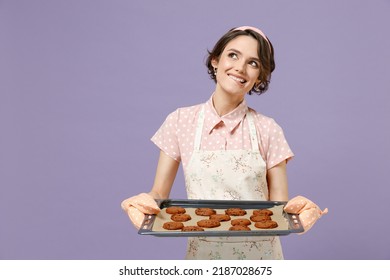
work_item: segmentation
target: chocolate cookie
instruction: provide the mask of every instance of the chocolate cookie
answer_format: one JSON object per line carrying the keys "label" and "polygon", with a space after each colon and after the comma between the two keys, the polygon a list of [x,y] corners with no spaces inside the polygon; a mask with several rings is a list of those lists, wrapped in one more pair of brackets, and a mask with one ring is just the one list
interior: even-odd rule
{"label": "chocolate cookie", "polygon": [[166,213],[171,214],[182,214],[186,213],[186,212],[185,208],[176,206],[172,206],[167,208],[166,209]]}
{"label": "chocolate cookie", "polygon": [[261,222],[270,221],[271,219],[271,217],[267,215],[252,215],[250,218],[251,221],[256,222]]}
{"label": "chocolate cookie", "polygon": [[268,209],[259,209],[257,210],[253,210],[253,215],[265,215],[269,216],[273,215],[273,211],[272,211]]}
{"label": "chocolate cookie", "polygon": [[229,230],[232,231],[248,231],[252,230],[248,227],[243,225],[237,225],[230,227]]}
{"label": "chocolate cookie", "polygon": [[175,230],[182,229],[184,226],[184,224],[180,222],[166,222],[163,224],[163,228],[167,230]]}
{"label": "chocolate cookie", "polygon": [[247,212],[244,210],[240,208],[230,208],[226,210],[225,209],[225,213],[228,215],[233,216],[242,216],[246,215]]}
{"label": "chocolate cookie", "polygon": [[217,220],[221,222],[222,221],[229,221],[231,219],[229,215],[223,214],[212,214],[214,215],[210,215],[210,219]]}
{"label": "chocolate cookie", "polygon": [[233,226],[229,228],[229,230],[236,231],[242,231],[251,230],[249,227],[245,226],[235,225],[237,226]]}
{"label": "chocolate cookie", "polygon": [[190,220],[191,220],[191,216],[187,214],[173,214],[171,217],[172,220],[178,222],[184,222]]}
{"label": "chocolate cookie", "polygon": [[204,228],[210,228],[219,227],[221,225],[219,221],[210,219],[203,219],[205,220],[201,220],[197,222],[197,225]]}
{"label": "chocolate cookie", "polygon": [[248,219],[235,219],[231,221],[231,225],[234,226],[240,225],[241,226],[247,226],[251,224],[251,221]]}
{"label": "chocolate cookie", "polygon": [[214,209],[208,208],[197,208],[195,211],[196,214],[200,216],[209,216],[217,213],[216,212]]}
{"label": "chocolate cookie", "polygon": [[201,227],[197,226],[184,226],[182,229],[183,233],[185,230],[185,232],[194,231],[203,231],[205,230]]}
{"label": "chocolate cookie", "polygon": [[278,225],[277,222],[270,220],[262,222],[257,222],[255,223],[255,227],[263,229],[275,228],[279,226]]}

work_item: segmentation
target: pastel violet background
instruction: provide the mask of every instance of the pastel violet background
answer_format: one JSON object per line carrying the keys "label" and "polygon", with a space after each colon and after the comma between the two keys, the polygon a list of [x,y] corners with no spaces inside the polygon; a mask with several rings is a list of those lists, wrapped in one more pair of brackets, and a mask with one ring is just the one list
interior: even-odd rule
{"label": "pastel violet background", "polygon": [[[187,239],[139,236],[120,208],[120,202],[125,198],[149,190],[153,181],[159,151],[149,140],[165,119],[166,115],[177,108],[207,101],[215,86],[208,76],[204,64],[207,52],[221,35],[234,26],[253,25],[263,29],[275,46],[277,66],[268,92],[263,96],[248,96],[248,105],[275,119],[281,125],[296,156],[288,165],[290,197],[300,194],[309,197],[323,208],[328,207],[330,212],[307,234],[282,237],[285,259],[390,259],[390,244],[388,215],[390,191],[389,184],[390,54],[389,26],[390,2],[385,0],[273,1],[248,0],[182,1],[76,0],[64,1],[34,0],[2,0],[0,7],[0,259],[183,259]],[[183,175],[180,170],[172,192],[171,198],[185,198]]]}

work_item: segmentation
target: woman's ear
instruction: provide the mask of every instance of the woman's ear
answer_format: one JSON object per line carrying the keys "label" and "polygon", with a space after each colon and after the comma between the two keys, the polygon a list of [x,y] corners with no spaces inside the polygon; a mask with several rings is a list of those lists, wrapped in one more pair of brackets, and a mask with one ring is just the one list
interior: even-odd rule
{"label": "woman's ear", "polygon": [[211,66],[212,64],[213,68],[218,68],[218,60],[215,58],[214,57],[211,61]]}

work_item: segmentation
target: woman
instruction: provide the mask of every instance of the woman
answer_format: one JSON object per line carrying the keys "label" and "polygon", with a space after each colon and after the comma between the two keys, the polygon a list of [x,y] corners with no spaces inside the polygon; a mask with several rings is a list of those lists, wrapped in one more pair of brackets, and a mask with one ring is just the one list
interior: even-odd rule
{"label": "woman", "polygon": [[[253,27],[243,26],[229,31],[216,43],[207,60],[208,72],[216,84],[215,91],[206,103],[177,110],[169,115],[164,123],[151,140],[161,149],[154,185],[148,194],[142,194],[123,201],[122,206],[136,227],[140,226],[144,213],[158,213],[159,210],[153,199],[168,199],[180,162],[183,163],[188,199],[258,200],[288,201],[288,190],[286,170],[286,164],[293,156],[281,129],[274,120],[257,112],[246,105],[245,96],[254,92],[260,94],[266,91],[275,66],[273,48],[271,43],[261,30]],[[189,238],[186,259],[284,259],[279,237],[203,237]],[[310,214],[309,220],[301,214],[306,219],[305,224],[307,231],[323,213],[315,204],[300,196],[287,204],[286,211]]]}

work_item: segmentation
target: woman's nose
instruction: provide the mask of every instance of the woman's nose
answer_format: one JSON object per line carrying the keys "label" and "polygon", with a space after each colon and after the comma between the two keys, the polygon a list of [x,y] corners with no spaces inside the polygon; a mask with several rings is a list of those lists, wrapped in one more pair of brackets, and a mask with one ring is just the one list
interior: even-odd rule
{"label": "woman's nose", "polygon": [[241,61],[237,61],[235,64],[235,69],[236,71],[241,73],[245,72],[245,62]]}

